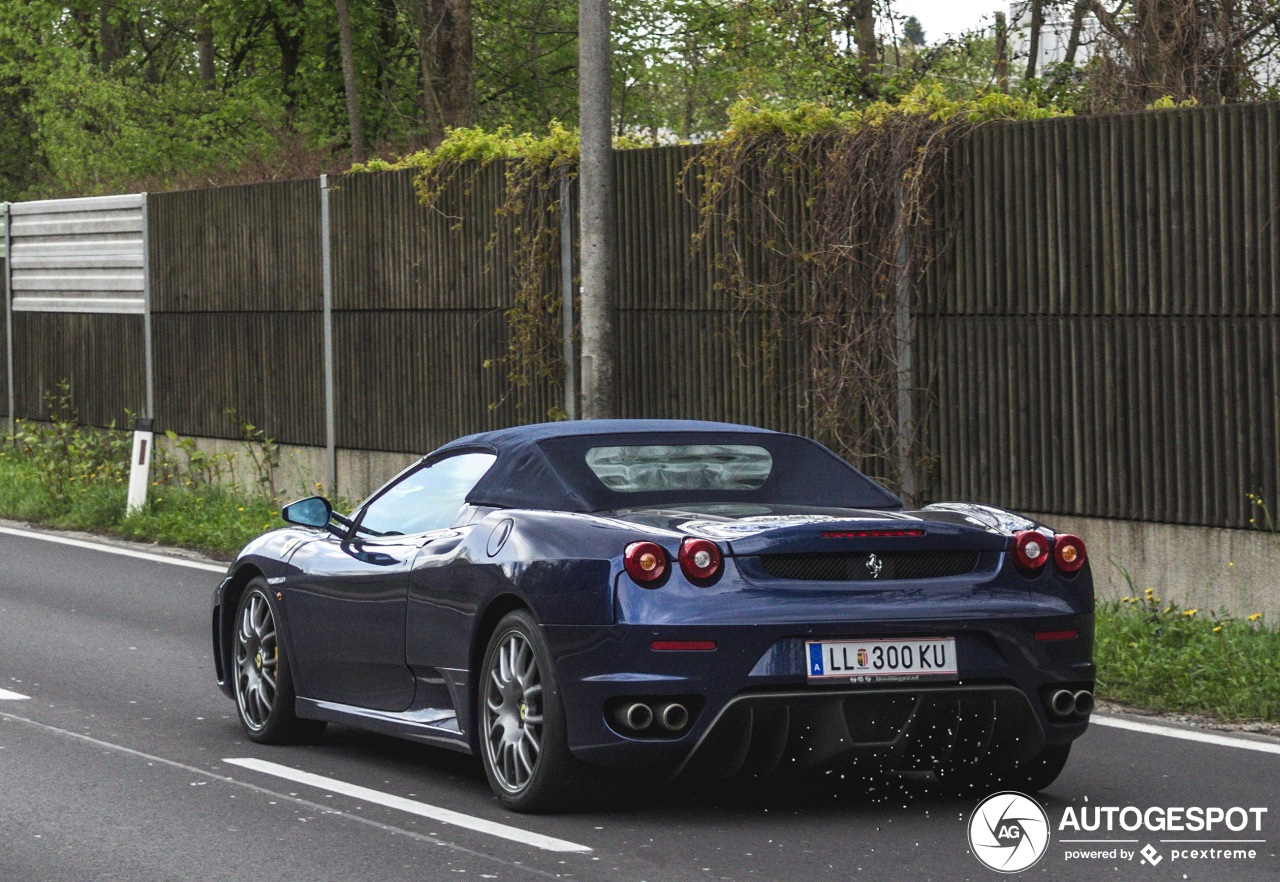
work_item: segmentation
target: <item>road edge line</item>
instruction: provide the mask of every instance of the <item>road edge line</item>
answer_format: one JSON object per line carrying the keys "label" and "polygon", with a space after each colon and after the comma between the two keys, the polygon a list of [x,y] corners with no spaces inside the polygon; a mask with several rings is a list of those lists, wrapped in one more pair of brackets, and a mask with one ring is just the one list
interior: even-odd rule
{"label": "road edge line", "polygon": [[226,566],[139,551],[127,548],[65,537],[36,531],[0,526],[0,534],[33,539],[84,549],[97,551],[145,560],[150,562],[163,563],[211,572],[226,573]]}
{"label": "road edge line", "polygon": [[1094,714],[1090,720],[1092,724],[1145,734],[1255,751],[1280,755],[1280,744],[1224,735],[1197,730],[1185,729],[1136,721],[1114,716]]}

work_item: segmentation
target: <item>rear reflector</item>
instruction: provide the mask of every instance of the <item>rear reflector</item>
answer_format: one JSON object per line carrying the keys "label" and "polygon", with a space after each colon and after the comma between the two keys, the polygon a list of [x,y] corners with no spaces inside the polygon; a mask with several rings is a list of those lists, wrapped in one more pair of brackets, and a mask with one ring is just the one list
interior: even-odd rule
{"label": "rear reflector", "polygon": [[667,557],[665,549],[655,543],[646,541],[632,542],[626,547],[623,558],[624,568],[634,581],[643,585],[658,582],[667,572]]}
{"label": "rear reflector", "polygon": [[922,529],[905,529],[901,530],[865,530],[843,531],[824,531],[820,534],[824,538],[887,538],[922,537],[926,532]]}
{"label": "rear reflector", "polygon": [[1060,630],[1036,632],[1035,637],[1036,641],[1056,641],[1077,639],[1079,635],[1076,630],[1068,629],[1066,630]]}
{"label": "rear reflector", "polygon": [[656,651],[713,651],[717,648],[715,641],[707,640],[656,640],[651,642],[651,650]]}
{"label": "rear reflector", "polygon": [[1019,567],[1028,572],[1037,572],[1044,567],[1050,556],[1050,546],[1048,538],[1037,531],[1022,531],[1014,534],[1014,557]]}
{"label": "rear reflector", "polygon": [[706,539],[689,537],[683,540],[678,555],[680,568],[689,579],[697,581],[706,581],[712,579],[719,574],[722,561],[721,552],[716,544]]}
{"label": "rear reflector", "polygon": [[1074,535],[1062,533],[1057,535],[1054,546],[1054,556],[1055,564],[1060,571],[1066,574],[1071,574],[1077,572],[1083,567],[1087,556],[1083,541]]}

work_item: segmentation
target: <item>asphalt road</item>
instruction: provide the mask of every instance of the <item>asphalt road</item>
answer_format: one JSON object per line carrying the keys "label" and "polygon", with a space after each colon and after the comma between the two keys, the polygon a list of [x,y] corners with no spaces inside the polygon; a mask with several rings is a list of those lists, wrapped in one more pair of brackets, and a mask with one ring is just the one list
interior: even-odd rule
{"label": "asphalt road", "polygon": [[[594,812],[534,818],[505,812],[491,795],[477,761],[447,752],[332,725],[320,743],[298,747],[262,747],[243,739],[231,705],[212,681],[208,617],[215,572],[45,541],[0,531],[0,882],[208,880],[334,880],[340,882],[467,879],[688,880],[993,880],[1002,876],[982,866],[969,849],[967,833],[974,803],[898,782],[853,780],[834,773],[817,780],[779,782],[766,792],[695,785],[620,784]],[[1053,827],[1047,851],[1022,879],[1280,880],[1280,741],[1246,737],[1215,744],[1117,728],[1093,725],[1058,781],[1040,796]],[[1107,807],[1265,807],[1260,831],[1080,833],[1058,829],[1065,811]],[[1138,850],[1150,843],[1158,860],[1065,857],[1068,850]],[[1176,857],[1174,849],[1254,848],[1253,860]],[[1266,840],[1243,844],[1161,842],[1192,837]],[[439,820],[439,808],[462,814],[463,826]],[[1063,838],[1111,839],[1106,843],[1063,843]]]}

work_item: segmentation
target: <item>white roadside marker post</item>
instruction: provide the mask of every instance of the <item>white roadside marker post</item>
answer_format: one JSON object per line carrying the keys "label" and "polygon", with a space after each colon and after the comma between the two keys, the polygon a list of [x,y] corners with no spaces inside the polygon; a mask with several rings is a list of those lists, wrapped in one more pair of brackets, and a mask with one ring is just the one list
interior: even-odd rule
{"label": "white roadside marker post", "polygon": [[150,466],[154,443],[154,419],[139,418],[135,420],[130,475],[127,498],[127,514],[138,512],[145,505],[150,473]]}

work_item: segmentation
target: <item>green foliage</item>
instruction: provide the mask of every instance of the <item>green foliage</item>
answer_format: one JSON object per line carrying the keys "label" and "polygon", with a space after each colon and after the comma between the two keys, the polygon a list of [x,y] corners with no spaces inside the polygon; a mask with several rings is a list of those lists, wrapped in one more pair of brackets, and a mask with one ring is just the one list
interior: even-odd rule
{"label": "green foliage", "polygon": [[19,421],[0,449],[0,516],[183,546],[221,555],[233,553],[259,532],[279,524],[276,474],[280,459],[279,445],[258,427],[242,422],[241,451],[213,453],[200,449],[194,440],[166,431],[167,445],[158,445],[152,464],[152,488],[145,508],[129,516],[125,514],[132,445],[131,432],[82,426],[77,419],[68,382],[62,381],[46,399],[48,421]]}
{"label": "green foliage", "polygon": [[[686,193],[698,201],[702,221],[697,244],[709,251],[716,273],[715,287],[744,321],[766,316],[769,322],[761,351],[739,350],[743,360],[761,360],[770,383],[776,383],[775,360],[780,346],[789,339],[800,349],[808,377],[802,392],[817,436],[864,471],[893,487],[900,486],[897,428],[898,337],[896,304],[903,277],[920,279],[941,246],[936,231],[947,223],[934,217],[934,194],[953,172],[943,160],[971,128],[1000,120],[1049,118],[1067,113],[1035,98],[993,92],[957,99],[938,83],[919,83],[900,97],[846,108],[812,102],[739,101],[728,109],[729,130],[690,163],[685,176]],[[929,458],[907,438],[911,456],[923,465]],[[899,266],[902,253],[913,255],[910,266]],[[781,389],[768,388],[760,394],[781,396]]]}
{"label": "green foliage", "polygon": [[19,456],[23,457],[38,476],[52,502],[61,505],[89,486],[100,483],[120,483],[126,479],[131,447],[131,435],[111,428],[102,431],[80,426],[72,403],[70,385],[64,380],[45,396],[47,422],[17,420],[10,441]]}
{"label": "green foliage", "polygon": [[1280,721],[1280,680],[1274,673],[1280,666],[1280,630],[1263,622],[1260,612],[1238,620],[1222,612],[1213,613],[1164,602],[1149,588],[1114,602],[1098,605],[1095,653],[1098,669],[1098,697],[1163,711],[1202,713],[1226,719]]}
{"label": "green foliage", "polygon": [[[437,149],[421,151],[390,163],[367,164],[353,168],[354,173],[394,168],[414,168],[416,186],[422,203],[438,210],[447,192],[461,177],[463,198],[469,193],[469,182],[492,162],[504,163],[505,192],[491,246],[501,236],[515,243],[512,262],[513,306],[506,311],[508,334],[506,354],[495,363],[506,369],[510,391],[518,393],[517,407],[528,407],[539,391],[551,391],[561,383],[564,368],[560,350],[561,292],[559,286],[560,223],[564,212],[560,199],[561,182],[576,178],[579,149],[579,134],[552,119],[545,135],[514,134],[508,125],[489,131],[479,127],[450,129]],[[558,407],[535,416],[556,419],[564,415]],[[627,139],[619,139],[617,147],[631,146]],[[490,404],[491,410],[506,401],[506,397]]]}

